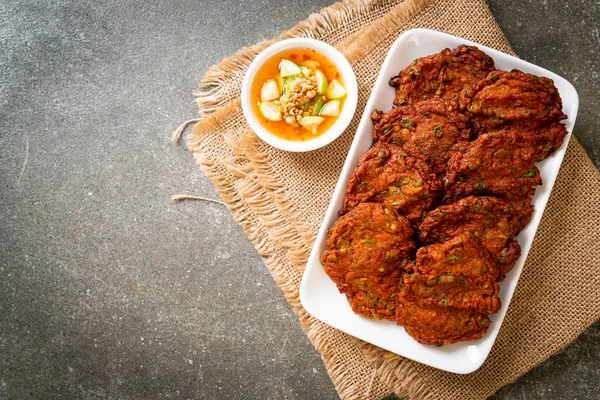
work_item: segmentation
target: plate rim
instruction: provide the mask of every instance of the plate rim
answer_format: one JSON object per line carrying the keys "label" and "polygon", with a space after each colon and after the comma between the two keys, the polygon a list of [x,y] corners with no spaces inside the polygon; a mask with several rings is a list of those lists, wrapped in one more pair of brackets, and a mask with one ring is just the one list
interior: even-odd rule
{"label": "plate rim", "polygon": [[[418,28],[406,31],[395,40],[380,68],[379,73],[371,91],[344,163],[319,229],[303,274],[299,292],[301,304],[308,313],[317,319],[352,336],[402,356],[439,369],[458,374],[472,373],[481,367],[486,360],[494,345],[513,296],[530,249],[562,163],[576,120],[579,103],[579,97],[574,86],[564,78],[554,72],[500,51],[466,39],[429,29]],[[405,40],[415,36],[423,36],[425,40],[440,39],[442,48],[447,47],[448,42],[458,42],[468,45],[476,46],[497,61],[497,58],[515,63],[514,68],[535,70],[536,75],[549,77],[564,87],[561,93],[563,100],[568,97],[570,109],[567,121],[568,133],[561,147],[554,155],[556,161],[551,171],[550,179],[545,179],[543,186],[548,193],[541,200],[543,204],[536,205],[536,223],[531,237],[517,262],[520,266],[515,277],[507,284],[508,300],[494,317],[499,315],[498,328],[477,341],[463,342],[457,345],[468,346],[472,343],[479,344],[492,332],[493,337],[483,356],[475,363],[471,363],[465,368],[457,364],[454,368],[446,368],[431,360],[410,356],[384,346],[341,326],[337,322],[322,318],[323,314],[313,304],[308,293],[309,276],[316,263],[321,268],[319,248],[326,238],[327,232],[332,223],[327,222],[333,218],[332,224],[337,219],[336,200],[345,190],[349,176],[354,171],[358,154],[359,143],[364,136],[365,125],[371,123],[369,116],[381,87],[389,78],[383,73],[393,61],[393,57]],[[563,102],[563,109],[568,105]]]}

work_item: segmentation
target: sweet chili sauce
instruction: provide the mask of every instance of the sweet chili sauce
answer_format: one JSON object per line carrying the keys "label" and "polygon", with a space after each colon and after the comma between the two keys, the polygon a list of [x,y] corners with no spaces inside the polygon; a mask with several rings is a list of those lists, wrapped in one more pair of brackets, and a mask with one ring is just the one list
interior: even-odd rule
{"label": "sweet chili sauce", "polygon": [[[321,135],[329,129],[336,122],[339,117],[326,117],[324,121],[318,125],[316,133],[301,127],[294,126],[287,123],[283,120],[279,121],[271,121],[267,119],[259,112],[258,105],[261,99],[260,93],[263,84],[268,80],[277,77],[279,73],[278,67],[282,58],[290,60],[298,64],[311,60],[319,63],[318,67],[325,75],[329,83],[333,78],[345,87],[345,83],[337,68],[327,57],[313,49],[305,48],[298,48],[283,51],[275,55],[266,61],[257,72],[251,87],[251,98],[255,115],[262,126],[275,135],[284,139],[294,141],[304,141],[312,139]],[[344,102],[341,98],[340,113],[343,108]]]}

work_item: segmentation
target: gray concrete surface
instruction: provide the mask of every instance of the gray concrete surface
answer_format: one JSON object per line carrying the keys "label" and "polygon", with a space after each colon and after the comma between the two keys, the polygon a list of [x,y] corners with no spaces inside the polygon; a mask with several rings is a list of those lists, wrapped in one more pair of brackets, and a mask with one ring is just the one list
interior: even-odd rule
{"label": "gray concrete surface", "polygon": [[[208,203],[171,203],[170,194],[187,193],[219,198],[209,181],[203,176],[186,150],[171,145],[167,138],[178,123],[197,114],[191,93],[204,70],[240,47],[274,35],[330,2],[310,0],[301,3],[221,1],[134,2],[126,1],[3,1],[0,9],[0,399],[105,398],[206,398],[333,399],[337,395],[318,356],[251,244],[223,207]],[[576,134],[596,164],[600,167],[600,140],[597,133],[599,49],[598,2],[590,0],[565,3],[554,0],[516,3],[493,0],[489,5],[521,57],[557,72],[573,82],[582,98]],[[569,347],[500,392],[494,398],[598,398],[600,389],[600,324],[595,324]]]}

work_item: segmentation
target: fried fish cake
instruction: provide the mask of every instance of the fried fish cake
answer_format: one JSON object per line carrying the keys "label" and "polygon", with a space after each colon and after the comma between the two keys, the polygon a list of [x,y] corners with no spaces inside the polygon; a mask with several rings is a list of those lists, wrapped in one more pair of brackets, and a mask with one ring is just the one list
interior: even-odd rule
{"label": "fried fish cake", "polygon": [[514,266],[521,254],[521,249],[519,243],[515,240],[514,240],[498,254],[497,259],[499,268],[499,272],[498,281],[503,281],[507,274]]}
{"label": "fried fish cake", "polygon": [[493,134],[506,132],[520,139],[520,141],[527,145],[536,161],[542,161],[554,153],[562,144],[568,132],[565,125],[558,121],[553,121],[543,124],[531,122],[522,122],[503,125],[497,129],[489,131],[485,133]]}
{"label": "fried fish cake", "polygon": [[427,164],[416,158],[407,156],[400,146],[382,143],[377,143],[360,158],[358,165],[348,184],[341,215],[359,204],[365,202],[378,202],[393,208],[406,217],[413,224],[418,224],[421,220],[424,211],[432,208],[441,194],[442,186],[440,180],[431,171]]}
{"label": "fried fish cake", "polygon": [[528,196],[531,192],[531,188],[542,183],[539,171],[535,165],[536,158],[535,151],[529,146],[528,142],[511,132],[501,131],[481,135],[475,140],[466,144],[457,146],[453,152],[448,163],[447,175],[444,179],[444,187],[446,191],[445,203],[453,202],[457,199],[471,195],[496,195],[521,198]]}
{"label": "fried fish cake", "polygon": [[438,53],[425,57],[416,59],[406,68],[390,80],[390,85],[396,87],[396,97],[393,104],[398,106],[436,97],[440,97],[448,101],[455,109],[458,105],[460,93],[464,87],[474,85],[480,80],[485,78],[490,71],[494,70],[494,60],[474,46],[461,45],[454,49],[445,49]]}
{"label": "fried fish cake", "polygon": [[435,346],[440,346],[465,341],[477,340],[484,336],[488,329],[490,324],[490,320],[487,316],[467,310],[459,309],[445,308],[434,306],[421,306],[414,302],[402,300],[397,308],[396,322],[405,327],[407,333],[420,343]]}
{"label": "fried fish cake", "polygon": [[460,96],[460,108],[472,112],[474,125],[478,133],[496,129],[504,125],[522,122],[530,124],[534,122],[542,124],[552,121],[559,121],[567,117],[562,111],[562,100],[556,87],[551,79],[536,76],[514,69],[510,72],[499,70],[491,71],[485,79],[464,88]]}
{"label": "fried fish cake", "polygon": [[509,72],[497,70],[490,72],[486,78],[472,86],[467,86],[461,93],[460,108],[471,113],[474,129],[477,134],[502,130],[511,132],[527,140],[531,147],[535,149],[536,161],[541,161],[557,150],[561,145],[567,133],[566,127],[560,121],[568,117],[562,111],[562,100],[556,87],[551,79],[524,73],[516,69]]}
{"label": "fried fish cake", "polygon": [[504,200],[493,197],[479,197],[471,196],[462,199],[455,203],[438,207],[438,208],[429,212],[421,224],[418,231],[418,238],[425,245],[437,243],[443,243],[458,235],[467,234],[477,237],[496,259],[500,270],[500,279],[511,269],[520,254],[520,248],[517,242],[512,239],[529,222],[534,206],[525,203],[519,208]]}
{"label": "fried fish cake", "polygon": [[375,141],[390,143],[402,146],[408,155],[419,158],[428,163],[434,172],[439,176],[443,176],[450,155],[450,151],[455,144],[461,142],[467,142],[470,138],[471,131],[467,117],[459,112],[448,110],[449,106],[445,101],[438,98],[427,100],[393,109],[385,114],[379,111],[372,113],[372,119],[375,125],[373,135]]}
{"label": "fried fish cake", "polygon": [[435,306],[469,310],[484,314],[496,313],[500,307],[500,301],[498,297],[499,287],[496,281],[499,275],[498,266],[494,258],[475,236],[463,234],[451,239],[445,243],[435,244],[420,248],[417,253],[414,272],[405,274],[400,293],[400,299],[405,299],[416,302],[420,307],[428,307]]}
{"label": "fried fish cake", "polygon": [[403,272],[402,265],[414,252],[415,244],[411,239],[413,232],[407,219],[400,215],[393,209],[377,203],[361,203],[337,221],[329,231],[326,243],[326,249],[321,256],[321,262],[325,271],[337,286],[340,292],[346,294],[349,303],[354,312],[371,318],[381,319],[385,318],[394,319],[400,280]]}

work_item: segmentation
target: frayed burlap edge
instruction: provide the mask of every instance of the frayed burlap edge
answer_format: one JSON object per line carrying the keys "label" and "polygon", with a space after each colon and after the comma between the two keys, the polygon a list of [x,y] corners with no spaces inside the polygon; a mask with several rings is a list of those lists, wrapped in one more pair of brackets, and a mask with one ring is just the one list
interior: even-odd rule
{"label": "frayed burlap edge", "polygon": [[[267,267],[293,309],[313,346],[319,351],[329,374],[339,394],[344,398],[354,398],[377,399],[389,394],[391,390],[381,383],[373,371],[371,387],[363,388],[355,386],[354,379],[348,378],[343,361],[329,342],[327,333],[334,329],[309,316],[301,306],[297,287],[292,286],[292,280],[300,281],[301,271],[291,271],[287,266],[291,262],[300,265],[306,262],[306,250],[294,251],[284,251],[275,242],[297,242],[295,226],[286,221],[284,215],[290,215],[284,208],[280,210],[275,206],[268,191],[258,181],[255,176],[249,175],[242,185],[232,186],[225,175],[212,160],[204,155],[201,134],[189,136],[188,147],[193,151],[197,162],[203,172],[215,185],[236,221],[240,225],[264,260]],[[213,116],[209,116],[202,124],[207,127],[218,125],[220,121],[219,114],[240,105],[236,102],[232,102]],[[257,218],[254,213],[260,213],[265,218],[258,218],[263,222],[267,221],[274,229],[266,232],[260,224],[252,223]],[[241,175],[250,174],[251,170],[242,168],[233,172]],[[356,353],[355,357],[363,357],[362,362],[367,363],[362,354]]]}
{"label": "frayed burlap edge", "polygon": [[[265,160],[269,155],[255,150],[260,140],[252,133],[243,134],[237,143],[230,143],[233,149],[249,158],[258,176],[245,184],[234,188],[202,150],[202,135],[216,130],[224,117],[241,108],[239,100],[228,103],[227,99],[238,94],[239,88],[229,88],[226,83],[234,76],[243,74],[256,55],[271,44],[282,39],[301,36],[312,37],[325,35],[362,13],[369,12],[374,2],[364,1],[349,1],[326,8],[277,38],[242,50],[210,69],[200,84],[200,88],[195,94],[203,118],[202,131],[188,136],[188,145],[205,175],[211,179],[236,220],[244,230],[260,254],[267,257],[265,263],[297,315],[311,342],[320,352],[331,379],[342,398],[379,398],[392,392],[387,385],[383,385],[374,368],[368,388],[357,388],[343,367],[345,363],[337,357],[330,345],[326,333],[330,328],[306,313],[300,303],[297,287],[290,287],[289,271],[283,268],[283,258],[287,258],[294,265],[303,267],[308,258],[314,238],[305,224],[295,218],[297,214],[291,205],[280,192],[281,184],[272,180],[271,167]],[[427,6],[428,0],[407,0],[368,27],[368,35],[359,30],[337,46],[350,61],[364,56],[364,46],[360,47],[360,42],[378,43],[391,33],[398,23],[409,18]],[[408,360],[404,369],[397,361],[393,373],[408,377],[402,381],[407,385],[395,388],[398,395],[425,398],[426,389],[410,369]],[[260,210],[269,218],[261,219],[270,229],[268,233],[263,231],[261,226],[249,223],[249,214],[254,209]],[[303,245],[279,249],[276,243],[298,243],[299,238]],[[360,357],[364,358],[364,347],[370,345],[352,338],[361,349]],[[242,192],[247,195],[243,200],[235,194]],[[237,172],[242,175],[252,171],[242,169]],[[355,40],[360,34],[362,41]],[[377,2],[383,4],[393,4],[389,2]]]}
{"label": "frayed burlap edge", "polygon": [[[210,68],[199,83],[199,89],[194,93],[200,112],[201,117],[205,117],[218,110],[226,104],[229,98],[235,97],[239,92],[239,86],[232,87],[227,84],[234,77],[242,77],[256,55],[269,46],[278,41],[295,37],[322,38],[359,16],[371,12],[376,8],[392,7],[399,2],[396,1],[347,0],[332,5],[315,14],[310,15],[308,19],[301,22],[291,29],[282,33],[279,37],[248,47],[244,48]],[[352,34],[351,39],[359,36],[364,29],[374,30],[370,33],[374,39],[378,36],[387,34],[394,25],[394,18],[406,18],[424,8],[432,0],[407,0],[393,9],[394,13],[384,16],[378,23],[379,27],[367,26]],[[349,48],[339,47],[346,57],[353,54],[362,55],[364,51],[356,41],[346,40]]]}
{"label": "frayed burlap edge", "polygon": [[[297,280],[311,247],[313,238],[301,217],[286,199],[283,186],[275,179],[269,163],[270,154],[258,149],[261,143],[250,131],[224,138],[230,149],[251,163],[232,171],[234,163],[229,160],[212,161],[204,156],[208,168],[201,168],[214,182],[214,177],[230,182],[224,177],[223,166],[243,181],[242,186],[236,181],[231,193],[234,199],[237,192],[246,202],[236,206],[243,211],[239,219],[233,209],[232,212],[254,243],[260,254],[270,256],[266,263],[294,309],[300,307],[297,294],[297,284],[291,281]],[[355,345],[361,349],[360,360],[369,360],[373,372],[368,376],[361,375],[361,383],[367,386],[366,391],[357,390],[350,381],[352,377],[339,369],[347,364],[347,360],[337,360],[329,347],[332,336],[327,334],[327,327],[317,321],[310,321],[311,317],[301,310],[299,317],[311,341],[321,353],[327,369],[341,396],[347,398],[372,398],[390,391],[381,389],[383,384],[402,396],[409,395],[415,398],[428,398],[432,395],[418,377],[419,369],[413,368],[415,363],[357,340]],[[197,96],[205,117],[215,113],[215,119],[207,118],[201,124],[205,130],[204,134],[213,134],[220,130],[218,120],[225,120],[230,113],[240,113],[239,100],[228,102],[239,96],[239,85],[228,86],[233,81],[240,81],[245,70],[255,56],[249,49],[256,49],[256,53],[275,41],[287,37],[287,32],[277,39],[243,50],[211,70],[222,72],[219,81],[203,82]],[[390,12],[354,33],[342,41],[334,41],[351,62],[360,58],[364,53],[357,36],[361,39],[367,38],[371,45],[383,40],[403,22],[395,12]],[[290,36],[306,36],[323,38],[360,14],[357,10],[364,12],[372,12],[376,4],[392,4],[388,2],[377,2],[353,1],[342,4],[353,8],[352,13],[334,18],[330,15],[320,19],[312,17],[298,26],[306,28],[308,22],[318,20],[332,23],[327,28],[320,26],[313,31],[300,30]],[[394,10],[407,16],[424,9],[428,2],[408,1]],[[255,214],[263,217],[258,225],[251,220]],[[254,240],[247,227],[252,227],[255,234]],[[571,147],[581,148],[574,140]],[[195,146],[193,136],[190,140],[190,146]],[[290,229],[279,229],[288,223]],[[210,176],[208,169],[213,170],[215,176]],[[197,139],[199,143],[201,132],[197,131]],[[278,212],[277,217],[273,219],[273,212]],[[290,268],[288,261],[297,269]],[[335,25],[334,20],[343,21]],[[297,244],[285,246],[293,241]],[[203,153],[199,146],[196,151]],[[197,159],[202,166],[203,160]],[[215,111],[223,106],[223,110]],[[241,179],[246,174],[250,175]]]}
{"label": "frayed burlap edge", "polygon": [[233,97],[227,95],[227,91],[239,91],[239,88],[231,88],[226,84],[234,76],[243,76],[256,55],[272,44],[283,39],[298,37],[306,37],[313,38],[325,35],[351,19],[357,14],[362,14],[368,11],[369,6],[372,2],[361,0],[351,0],[335,4],[324,9],[320,13],[310,15],[308,19],[301,22],[291,29],[283,33],[277,38],[267,40],[252,46],[244,48],[210,68],[200,82],[198,91],[194,92],[201,116],[205,117],[224,106],[229,98]]}

